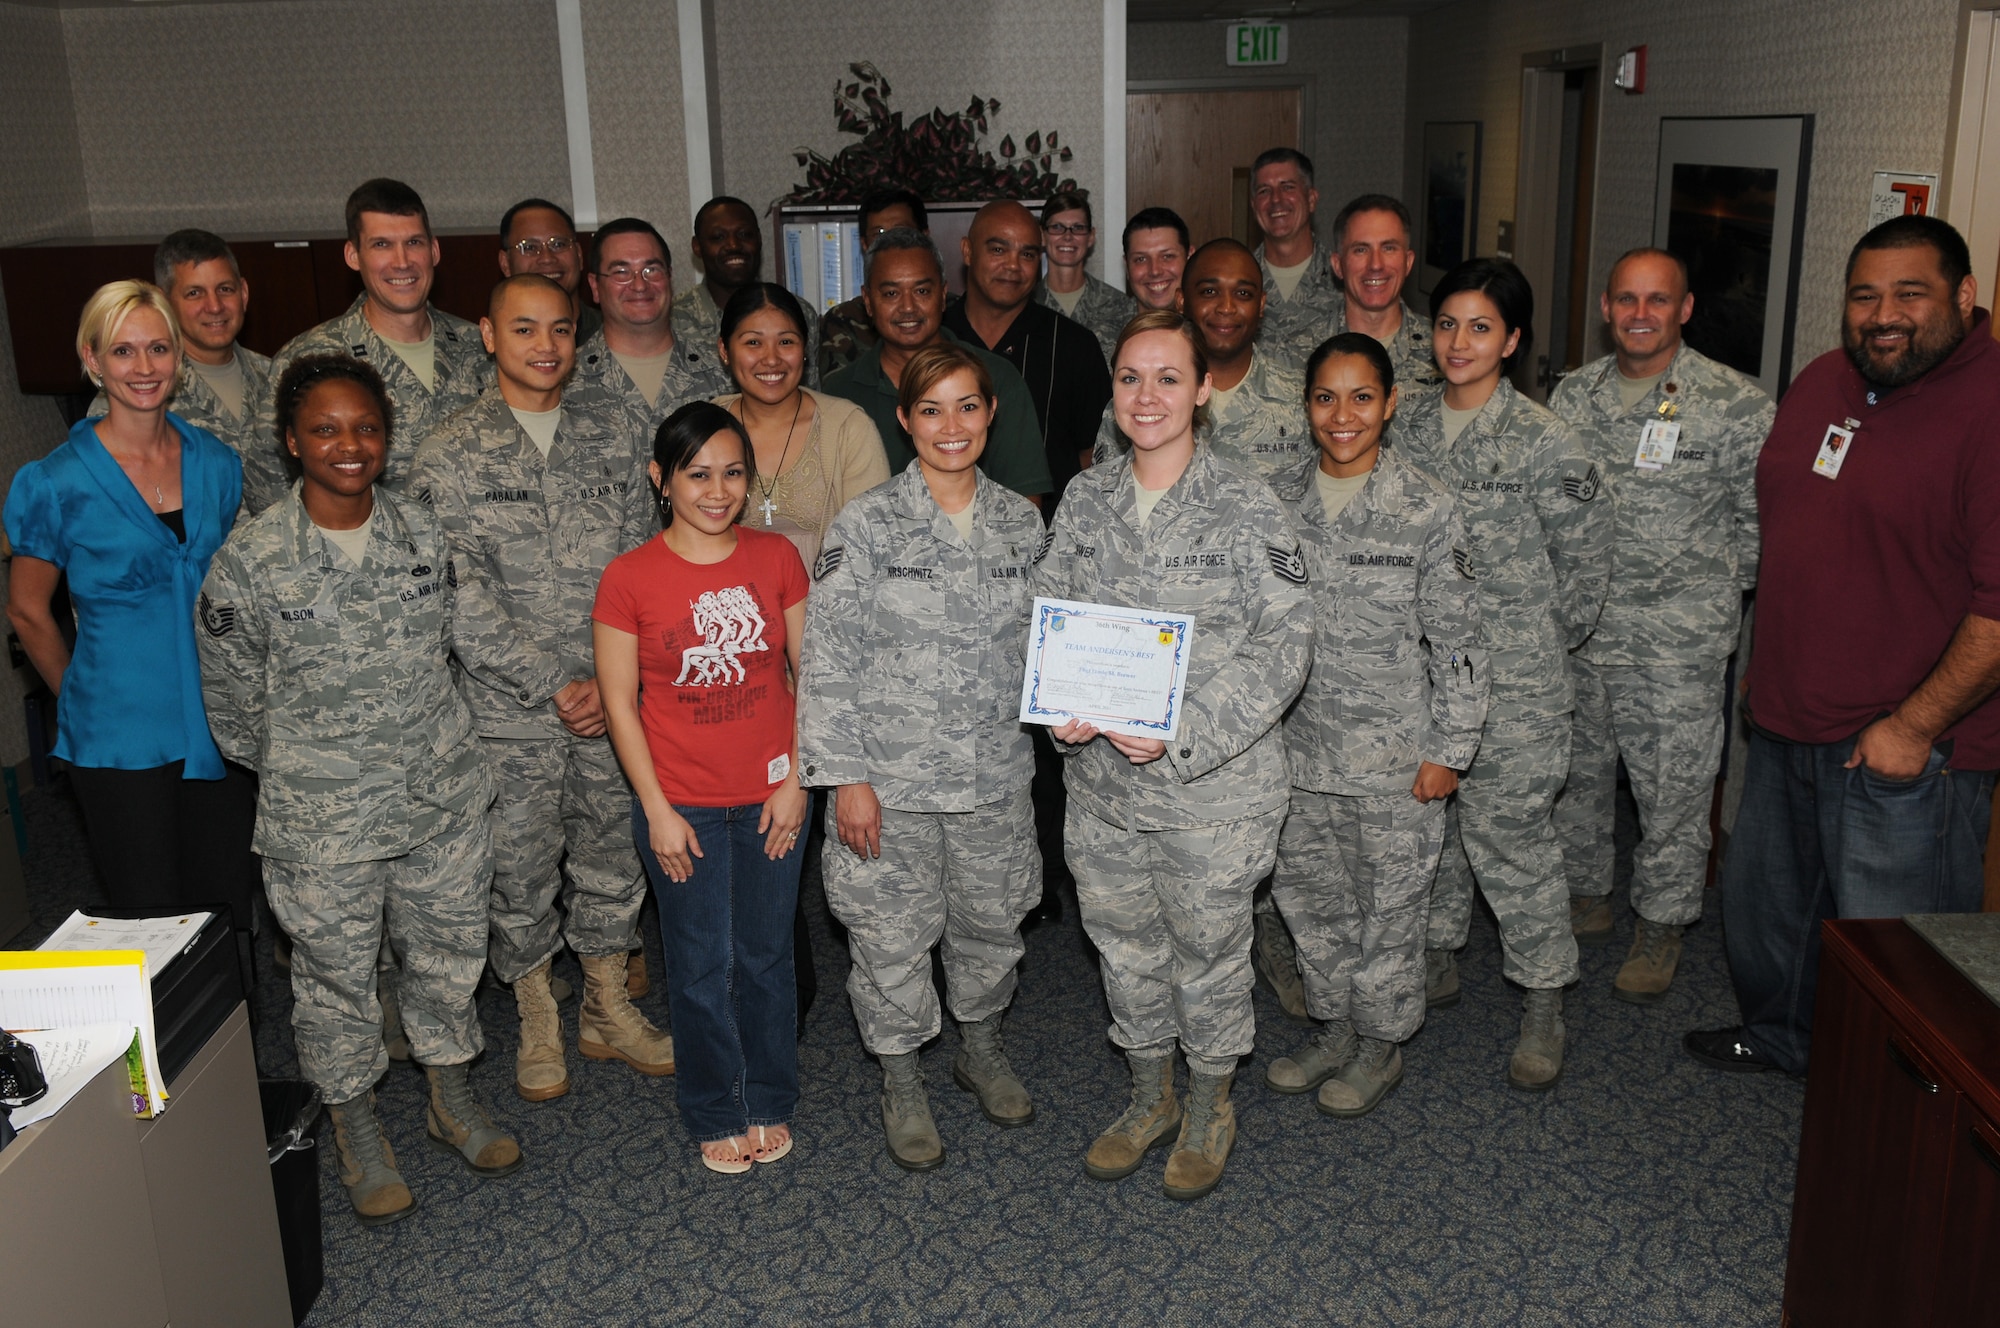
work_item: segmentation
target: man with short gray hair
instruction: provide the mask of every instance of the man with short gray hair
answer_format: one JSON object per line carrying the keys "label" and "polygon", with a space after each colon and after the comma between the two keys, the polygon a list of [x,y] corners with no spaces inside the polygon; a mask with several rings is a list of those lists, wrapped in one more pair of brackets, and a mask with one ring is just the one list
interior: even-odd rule
{"label": "man with short gray hair", "polygon": [[[154,281],[167,293],[183,332],[184,370],[168,405],[175,414],[216,436],[240,455],[244,464],[243,514],[254,515],[276,502],[288,489],[288,478],[275,438],[261,436],[258,427],[259,406],[271,388],[271,360],[237,343],[249,304],[250,289],[227,242],[209,231],[191,228],[174,232],[163,239],[153,254]],[[100,416],[104,411],[102,393],[88,413]]]}
{"label": "man with short gray hair", "polygon": [[1319,246],[1312,222],[1318,199],[1311,159],[1295,149],[1279,147],[1264,151],[1252,165],[1250,205],[1264,238],[1255,251],[1265,293],[1265,308],[1259,344],[1300,363],[1329,335],[1338,316],[1342,293],[1326,251]]}

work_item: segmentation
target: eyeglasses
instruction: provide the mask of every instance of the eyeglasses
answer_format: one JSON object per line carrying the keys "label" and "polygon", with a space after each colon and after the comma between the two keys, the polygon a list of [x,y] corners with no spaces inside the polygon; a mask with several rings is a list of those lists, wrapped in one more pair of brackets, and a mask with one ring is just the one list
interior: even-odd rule
{"label": "eyeglasses", "polygon": [[629,285],[635,282],[650,284],[661,282],[667,278],[669,270],[665,264],[658,262],[648,262],[636,268],[624,263],[615,264],[601,272],[602,276],[618,285]]}
{"label": "eyeglasses", "polygon": [[531,260],[539,259],[545,254],[559,256],[571,250],[577,243],[574,239],[560,236],[544,238],[527,238],[516,242],[510,247],[525,258]]}
{"label": "eyeglasses", "polygon": [[1043,228],[1048,235],[1059,237],[1086,237],[1093,228],[1088,224],[1047,223]]}

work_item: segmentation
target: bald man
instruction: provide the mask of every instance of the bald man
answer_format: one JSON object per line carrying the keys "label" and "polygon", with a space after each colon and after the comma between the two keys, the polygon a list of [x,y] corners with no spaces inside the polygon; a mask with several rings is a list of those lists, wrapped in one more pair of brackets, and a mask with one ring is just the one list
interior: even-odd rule
{"label": "bald man", "polygon": [[1015,367],[1027,384],[1055,491],[1042,510],[1050,517],[1067,483],[1088,463],[1092,442],[1111,395],[1110,375],[1097,339],[1085,326],[1034,300],[1042,264],[1044,240],[1040,223],[1020,203],[1005,201],[986,204],[975,216],[970,232],[959,244],[967,275],[966,294],[947,308],[943,325],[961,340],[998,354]]}
{"label": "bald man", "polygon": [[1563,377],[1550,406],[1575,429],[1605,482],[1615,524],[1612,576],[1603,611],[1591,636],[1569,655],[1576,696],[1569,777],[1553,811],[1571,894],[1572,929],[1581,945],[1612,941],[1613,818],[1616,769],[1624,761],[1638,811],[1641,837],[1633,855],[1630,902],[1635,915],[1631,951],[1612,983],[1614,997],[1643,1006],[1663,999],[1677,971],[1683,927],[1699,919],[1710,844],[1709,814],[1724,738],[1723,676],[1738,639],[1743,593],[1755,587],[1760,550],[1756,487],[1757,462],[1775,415],[1774,403],[1754,381],[1687,346],[1681,335],[1695,305],[1682,259],[1664,250],[1640,247],[1616,261],[1599,302],[1615,352]]}
{"label": "bald man", "polygon": [[594,674],[590,614],[598,580],[608,562],[658,531],[645,470],[650,453],[619,396],[593,383],[569,384],[577,353],[570,293],[545,275],[510,276],[496,287],[479,332],[497,370],[498,383],[424,442],[411,471],[411,489],[431,503],[445,530],[458,580],[453,638],[459,681],[496,779],[499,794],[489,814],[494,850],[489,960],[497,978],[512,984],[520,1017],[516,1090],[526,1101],[546,1101],[569,1091],[561,1022],[550,986],[551,962],[565,939],[580,958],[587,983],[579,1023],[579,1048],[587,1058],[622,1061],[647,1076],[673,1073],[673,1043],[629,1002],[626,971],[646,884],[629,830],[631,796],[608,738]]}

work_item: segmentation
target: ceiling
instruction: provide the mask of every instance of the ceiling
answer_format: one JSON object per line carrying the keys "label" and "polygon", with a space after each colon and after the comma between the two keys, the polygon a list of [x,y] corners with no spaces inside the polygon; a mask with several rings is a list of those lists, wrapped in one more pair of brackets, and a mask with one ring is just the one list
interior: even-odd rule
{"label": "ceiling", "polygon": [[1128,0],[1127,16],[1130,23],[1149,22],[1228,20],[1251,18],[1294,19],[1329,17],[1373,17],[1410,15],[1438,8],[1452,0]]}

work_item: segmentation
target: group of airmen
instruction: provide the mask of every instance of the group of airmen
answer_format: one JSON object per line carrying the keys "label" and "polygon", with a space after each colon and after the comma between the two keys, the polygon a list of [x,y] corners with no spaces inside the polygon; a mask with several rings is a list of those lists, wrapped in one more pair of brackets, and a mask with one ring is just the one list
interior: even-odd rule
{"label": "group of airmen", "polygon": [[[1035,219],[1016,203],[983,209],[963,247],[967,294],[947,311],[943,267],[916,196],[888,190],[858,210],[870,259],[861,297],[807,317],[813,379],[873,415],[895,472],[915,455],[894,391],[900,371],[926,346],[974,341],[1014,443],[993,428],[980,469],[1043,508],[1102,505],[1101,488],[1055,483],[1129,449],[1110,399],[1125,368],[1112,360],[1134,318],[1172,310],[1193,327],[1211,385],[1201,459],[1161,512],[1197,504],[1211,525],[1186,538],[1189,567],[1267,561],[1278,619],[1202,624],[1219,643],[1269,636],[1268,673],[1225,667],[1204,698],[1257,740],[1276,771],[1244,775],[1244,743],[1203,753],[1202,711],[1140,795],[1103,741],[1064,754],[1069,797],[1096,827],[1178,826],[1176,791],[1226,763],[1256,786],[1235,813],[1285,822],[1276,858],[1245,841],[1241,889],[1256,889],[1254,943],[1213,960],[1216,974],[1252,963],[1314,1038],[1266,1073],[1277,1092],[1318,1090],[1329,1115],[1359,1115],[1394,1085],[1381,1066],[1433,1008],[1455,1004],[1475,882],[1500,920],[1507,977],[1528,991],[1507,1080],[1523,1090],[1550,1089],[1563,1071],[1562,989],[1578,979],[1577,946],[1612,938],[1612,790],[1622,760],[1640,811],[1632,946],[1614,994],[1650,1004],[1674,979],[1682,928],[1699,916],[1725,710],[1722,680],[1758,557],[1752,474],[1773,406],[1758,386],[1682,342],[1693,300],[1679,259],[1650,248],[1620,258],[1600,299],[1614,352],[1566,376],[1546,409],[1503,383],[1477,415],[1455,419],[1439,385],[1449,337],[1414,308],[1412,222],[1399,200],[1371,193],[1339,210],[1321,241],[1310,160],[1277,148],[1256,160],[1251,198],[1262,244],[1194,240],[1171,209],[1146,206],[1123,229],[1124,291],[1083,270],[1097,237],[1087,198],[1059,195]],[[428,503],[447,540],[416,582],[452,581],[451,669],[492,785],[488,961],[522,1015],[515,1087],[530,1102],[561,1096],[569,1084],[553,960],[564,943],[583,961],[580,1051],[655,1075],[673,1072],[673,1041],[630,1003],[648,988],[636,929],[644,884],[629,826],[631,795],[611,751],[591,663],[590,608],[603,567],[659,530],[647,465],[655,433],[678,406],[733,390],[716,334],[732,294],[759,281],[763,238],[751,207],[723,197],[697,211],[692,245],[705,277],[675,298],[670,250],[655,226],[631,217],[598,226],[587,247],[560,206],[531,198],[501,219],[498,289],[478,325],[429,303],[438,250],[421,198],[397,181],[371,180],[348,199],[346,256],[364,287],[352,308],[266,359],[236,342],[250,294],[225,243],[198,230],[168,237],[155,263],[184,333],[186,365],[172,409],[243,456],[247,516],[286,499],[275,384],[302,356],[343,355],[379,373],[395,418],[383,488]],[[1378,343],[1399,398],[1368,498],[1335,521],[1318,504],[1306,367],[1346,333]],[[386,948],[347,955],[351,972],[294,969],[300,1003],[337,1011],[299,1034],[303,1064],[342,1065],[331,1101],[367,1093],[388,1055],[409,1054],[392,1004],[397,981],[476,985],[479,968],[401,974]],[[1015,522],[993,533],[1041,591],[1177,607],[1144,529],[1080,509],[1054,531]],[[331,733],[298,734],[291,767],[261,768],[265,801],[313,798],[314,762],[402,771],[419,745],[444,753],[460,737],[382,724],[408,698],[376,697]],[[903,667],[991,697],[1003,726],[1020,678],[957,674],[953,646],[1000,622],[969,606],[833,666],[881,696]],[[851,993],[871,1053],[911,1057],[937,1027],[924,955],[867,955],[857,939]],[[813,622],[838,613],[841,564],[900,559],[932,530],[891,481],[836,518],[814,563]],[[901,776],[910,810],[975,811],[1004,799],[1018,828],[1034,754],[1025,736],[961,762],[913,758]],[[363,798],[310,845],[258,838],[269,860],[336,864],[421,847],[424,809]],[[1152,994],[1119,990],[1106,964],[1116,1043],[1174,1035],[1211,1078],[1250,1046],[1248,1026],[1188,1039],[1201,1010],[1141,1010]],[[1019,938],[988,938],[987,970],[947,991],[961,1027],[995,1020],[1011,992]],[[884,1095],[891,1154],[915,1170],[943,1159],[910,1128],[910,1063],[900,1062]],[[217,562],[223,577],[315,576],[325,569],[270,539]],[[1013,879],[1005,835],[983,849],[1017,927],[1041,891]],[[1343,673],[1309,663],[1348,632],[1395,644]],[[1106,856],[1037,793],[1039,843]],[[1453,779],[1425,791],[1375,757],[1413,749]],[[829,811],[828,894],[864,860]],[[1024,1096],[974,1075],[991,1119],[1033,1118]],[[477,1025],[410,1028],[409,1040],[476,1053]],[[355,1048],[378,970],[387,1047]],[[343,929],[332,874],[317,885],[327,909],[286,926]],[[395,649],[397,618],[350,611],[342,630],[374,622]],[[230,635],[204,602],[204,660]],[[1527,335],[1533,306],[1523,283],[1506,330]],[[808,777],[816,716],[809,686],[800,721]],[[1079,522],[1116,537],[1080,546]],[[1373,1080],[1346,1072],[1372,1053]]]}

